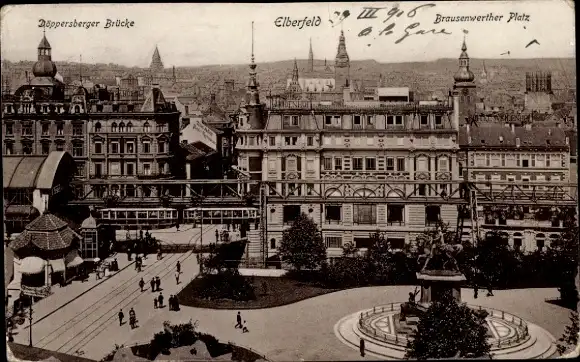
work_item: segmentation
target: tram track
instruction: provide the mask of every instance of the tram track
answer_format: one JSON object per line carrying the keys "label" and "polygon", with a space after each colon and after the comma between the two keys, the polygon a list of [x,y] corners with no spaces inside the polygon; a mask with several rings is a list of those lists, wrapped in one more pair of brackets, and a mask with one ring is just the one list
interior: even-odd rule
{"label": "tram track", "polygon": [[[109,326],[109,322],[117,317],[116,313],[110,313],[119,308],[126,308],[135,300],[142,296],[142,292],[139,292],[139,288],[133,288],[129,294],[99,316],[86,327],[82,329],[72,337],[58,347],[56,351],[68,353],[83,347],[101,333]],[[169,263],[157,264],[168,271],[164,273],[160,273],[162,278],[173,272],[173,270],[178,261],[182,263],[189,258],[193,256],[194,252],[190,251],[173,260]],[[70,347],[65,347],[77,338],[84,335],[84,336]],[[201,234],[205,234],[212,229],[208,229]],[[90,330],[89,329],[96,325],[96,327]],[[86,319],[86,316],[79,321]],[[120,292],[117,296],[121,294]]]}
{"label": "tram track", "polygon": [[[108,327],[110,322],[117,318],[116,310],[120,308],[127,308],[136,300],[142,296],[137,287],[134,291],[103,313],[91,324],[86,328],[69,339],[55,351],[67,354],[77,351],[88,343],[101,333]],[[184,255],[184,259],[180,258],[177,261],[183,262],[194,254],[190,251]],[[162,278],[173,272],[173,268],[168,268],[167,272],[161,275]],[[88,330],[92,325],[96,325],[94,329]],[[79,338],[80,336],[81,338],[75,342],[75,339]],[[69,345],[73,342],[72,346]],[[135,291],[138,293],[135,295]]]}

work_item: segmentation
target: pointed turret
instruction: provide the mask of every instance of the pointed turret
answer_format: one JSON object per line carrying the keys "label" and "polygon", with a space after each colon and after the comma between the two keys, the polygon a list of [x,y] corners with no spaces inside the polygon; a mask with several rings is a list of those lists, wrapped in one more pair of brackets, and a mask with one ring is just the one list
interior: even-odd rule
{"label": "pointed turret", "polygon": [[314,57],[313,55],[312,42],[310,37],[309,59],[308,68],[308,72],[314,72]]}
{"label": "pointed turret", "polygon": [[485,84],[487,83],[487,70],[485,65],[485,61],[483,61],[483,68],[479,78],[480,83]]}
{"label": "pointed turret", "polygon": [[152,60],[150,66],[150,71],[154,73],[156,73],[163,72],[164,68],[163,62],[162,62],[159,51],[157,45],[156,45],[152,58]]}
{"label": "pointed turret", "polygon": [[344,32],[341,29],[341,34],[339,38],[339,42],[335,62],[336,67],[348,67],[349,65],[349,57],[346,48]]}
{"label": "pointed turret", "polygon": [[462,52],[459,58],[459,67],[458,71],[454,76],[455,82],[471,82],[475,79],[474,74],[470,71],[469,66],[469,57],[467,53],[466,54],[467,48],[466,44],[465,37],[461,48]]}
{"label": "pointed turret", "polygon": [[248,123],[252,129],[263,129],[265,125],[263,111],[264,105],[260,103],[257,76],[254,54],[254,36],[253,27],[254,23],[252,21],[252,47],[249,77],[247,88],[246,104],[245,107],[249,115]]}
{"label": "pointed turret", "polygon": [[294,61],[294,66],[292,76],[292,78],[288,87],[288,91],[293,93],[297,93],[301,92],[301,88],[299,82],[299,75],[296,57]]}

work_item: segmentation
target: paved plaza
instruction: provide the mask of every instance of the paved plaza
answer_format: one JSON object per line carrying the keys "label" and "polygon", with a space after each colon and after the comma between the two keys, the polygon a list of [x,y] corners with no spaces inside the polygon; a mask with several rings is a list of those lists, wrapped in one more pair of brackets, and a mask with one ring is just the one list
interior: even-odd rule
{"label": "paved plaza", "polygon": [[[33,342],[35,346],[98,360],[105,356],[117,344],[131,345],[149,342],[153,334],[161,330],[164,321],[183,322],[199,320],[199,330],[212,334],[221,341],[228,341],[253,348],[273,360],[362,360],[358,352],[346,345],[337,338],[334,331],[335,324],[346,315],[392,301],[404,301],[413,286],[370,287],[347,290],[324,295],[286,306],[257,310],[243,310],[242,314],[250,332],[242,334],[240,330],[234,328],[236,311],[203,309],[181,306],[180,312],[171,312],[166,308],[153,310],[153,295],[148,289],[141,293],[136,283],[142,275],[146,281],[156,274],[162,278],[163,293],[166,298],[184,287],[199,271],[195,255],[188,253],[167,255],[161,262],[150,256],[142,273],[138,273],[132,268],[127,268],[34,325],[33,330]],[[555,288],[496,291],[494,297],[481,297],[474,301],[472,290],[463,290],[462,298],[466,303],[504,309],[542,327],[557,338],[562,334],[568,321],[569,311],[544,301],[559,296]],[[130,306],[136,310],[139,327],[133,330],[127,325],[119,326],[117,315],[119,308],[123,308],[127,319]],[[15,338],[16,343],[28,344],[28,328],[21,326]],[[181,260],[183,275],[181,284],[177,286],[173,274],[177,260]],[[378,359],[368,355],[363,359]]]}

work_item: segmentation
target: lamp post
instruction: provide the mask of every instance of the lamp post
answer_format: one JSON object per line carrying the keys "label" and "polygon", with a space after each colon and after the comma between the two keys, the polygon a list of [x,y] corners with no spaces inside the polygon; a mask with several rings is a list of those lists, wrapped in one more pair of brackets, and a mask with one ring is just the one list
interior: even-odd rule
{"label": "lamp post", "polygon": [[32,317],[33,311],[32,307],[33,301],[34,296],[30,296],[30,300],[29,319],[29,346],[32,347]]}

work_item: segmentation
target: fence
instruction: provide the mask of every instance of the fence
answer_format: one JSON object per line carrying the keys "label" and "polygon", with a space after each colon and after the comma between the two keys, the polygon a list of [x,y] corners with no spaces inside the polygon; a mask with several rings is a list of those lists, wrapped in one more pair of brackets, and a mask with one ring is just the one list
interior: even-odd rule
{"label": "fence", "polygon": [[[400,310],[401,306],[404,302],[395,302],[387,305],[374,307],[372,310],[361,312],[359,320],[359,330],[369,337],[383,341],[387,343],[393,343],[400,346],[406,346],[409,340],[409,337],[399,336],[394,330],[392,334],[386,333],[371,326],[369,315],[370,316],[387,312]],[[499,338],[496,342],[491,345],[492,349],[499,349],[521,344],[528,340],[530,337],[527,324],[525,320],[510,313],[492,308],[472,305],[467,305],[474,310],[486,310],[491,317],[498,317],[512,324],[515,328],[516,335],[505,339]]]}
{"label": "fence", "polygon": [[406,346],[409,340],[409,338],[397,335],[395,330],[393,334],[388,334],[382,331],[378,330],[370,325],[370,319],[367,317],[386,312],[400,310],[401,305],[404,302],[395,302],[387,305],[375,307],[371,310],[366,311],[361,313],[359,320],[359,328],[363,333],[369,337],[383,341],[387,343],[393,343],[400,346]]}

